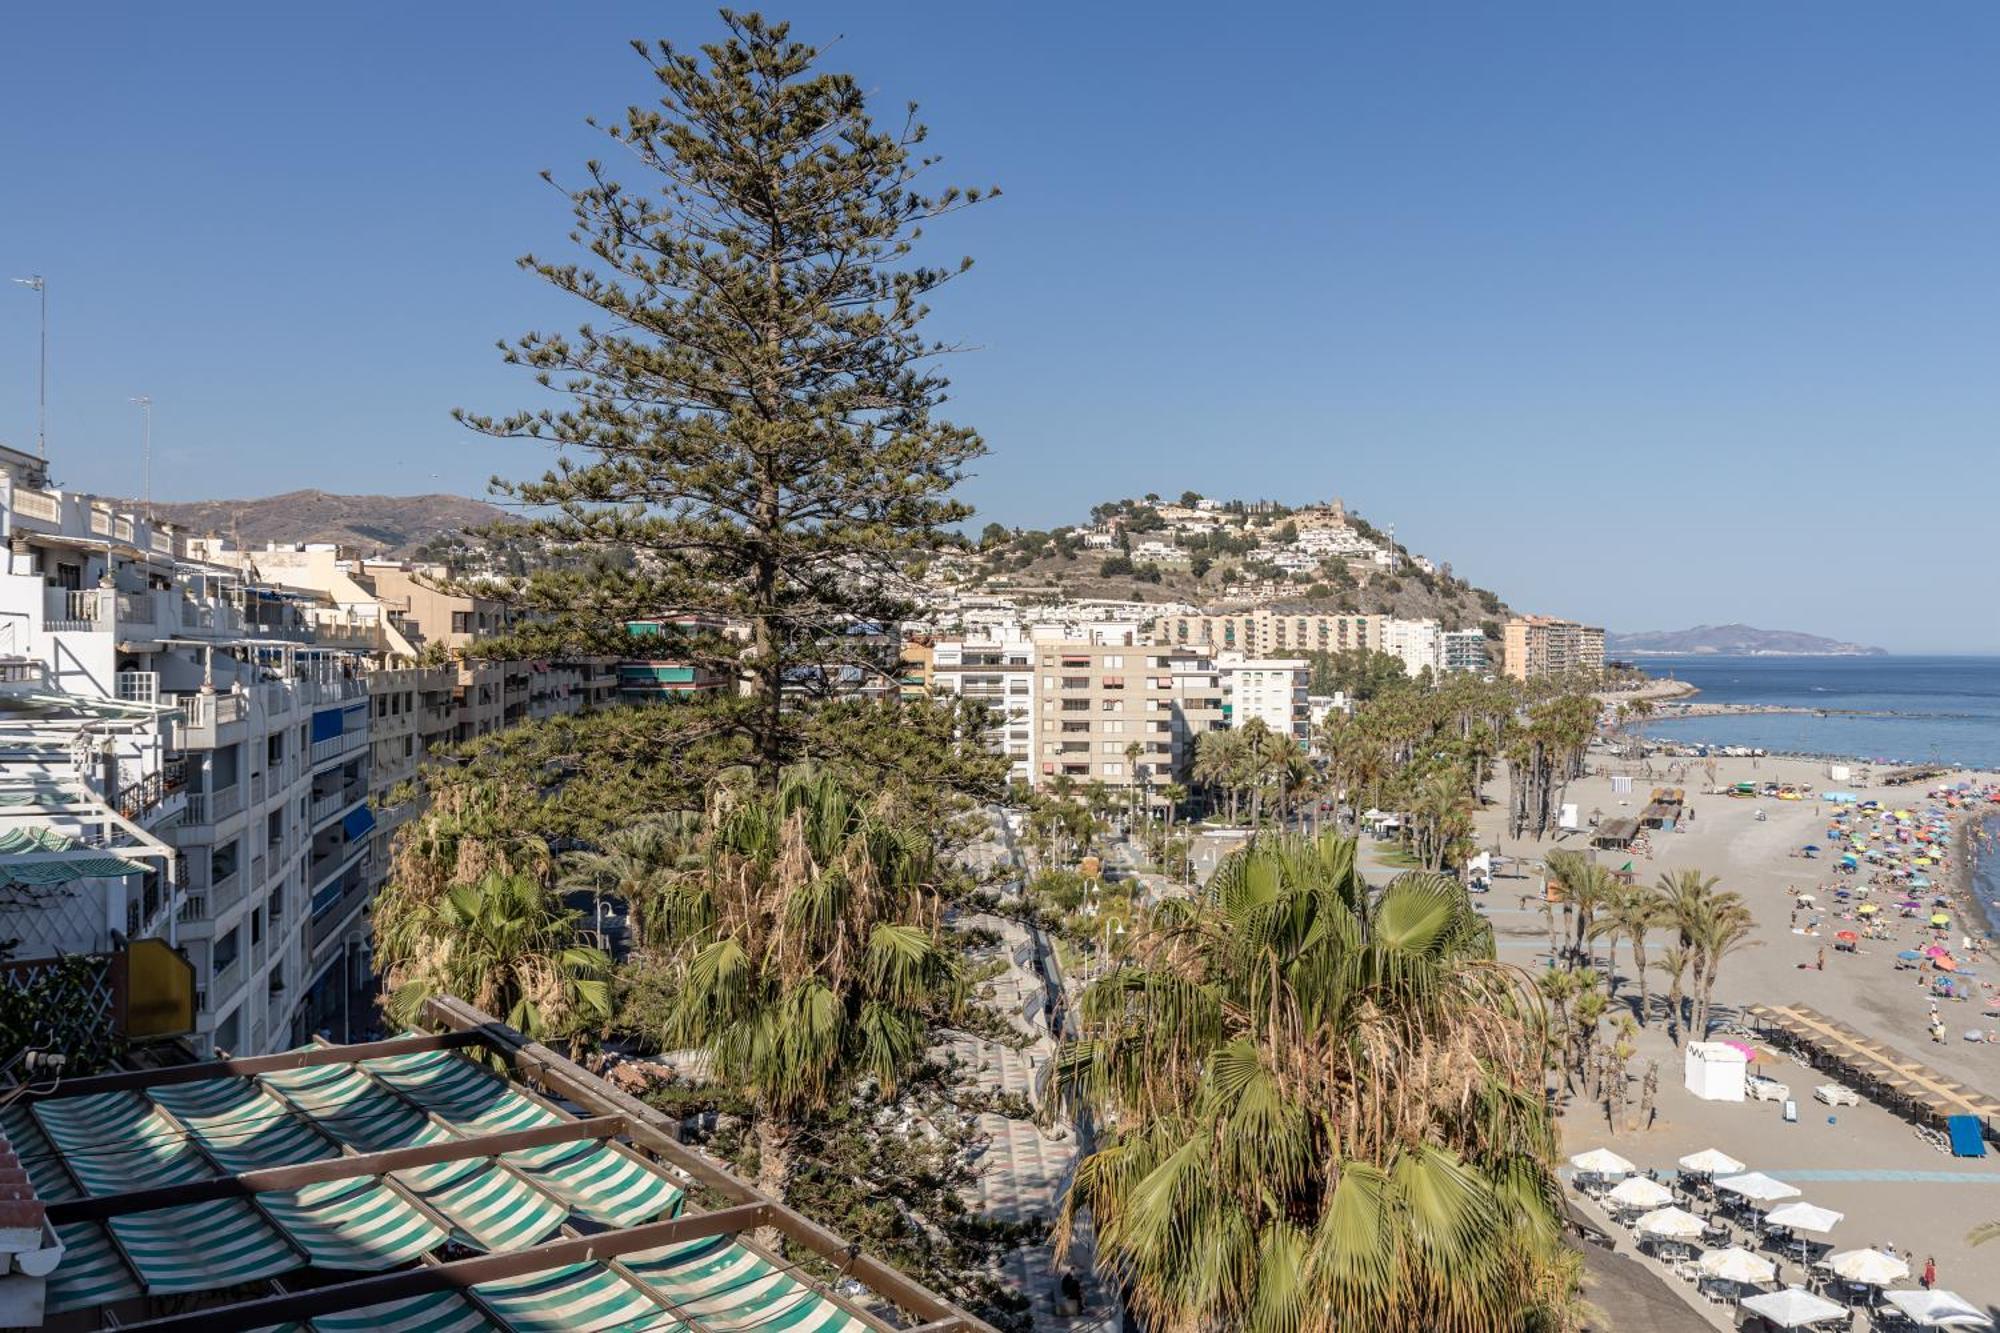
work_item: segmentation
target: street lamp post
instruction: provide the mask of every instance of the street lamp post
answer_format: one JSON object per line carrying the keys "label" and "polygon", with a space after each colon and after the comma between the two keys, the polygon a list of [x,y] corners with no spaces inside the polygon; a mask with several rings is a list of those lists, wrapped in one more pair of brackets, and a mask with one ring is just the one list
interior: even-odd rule
{"label": "street lamp post", "polygon": [[46,392],[47,370],[47,302],[45,278],[40,273],[24,278],[16,278],[11,281],[28,288],[38,294],[40,322],[39,349],[37,449],[39,459],[45,464],[47,460],[46,443],[47,396]]}
{"label": "street lamp post", "polygon": [[151,438],[153,415],[153,401],[150,395],[143,394],[132,397],[130,401],[141,408],[144,417],[142,451],[145,507],[149,523],[154,518],[153,503]]}

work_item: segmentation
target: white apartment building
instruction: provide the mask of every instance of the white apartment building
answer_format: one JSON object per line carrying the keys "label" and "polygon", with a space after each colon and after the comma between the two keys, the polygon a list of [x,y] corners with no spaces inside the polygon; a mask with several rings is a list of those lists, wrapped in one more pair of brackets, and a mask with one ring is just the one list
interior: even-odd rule
{"label": "white apartment building", "polygon": [[1442,628],[1437,620],[1407,620],[1391,618],[1383,622],[1381,651],[1401,659],[1407,674],[1415,678],[1426,670],[1436,673],[1442,670]]}
{"label": "white apartment building", "polygon": [[20,960],[111,952],[127,939],[162,938],[185,955],[196,985],[195,1041],[202,1047],[257,1054],[294,1044],[336,1020],[353,984],[368,977],[366,903],[377,881],[366,666],[381,641],[378,624],[247,580],[238,571],[187,561],[179,534],[95,497],[51,488],[37,460],[0,449],[0,535],[7,543],[0,606],[0,846],[29,847],[0,863],[0,879],[35,889],[0,899],[0,937],[21,939]]}
{"label": "white apartment building", "polygon": [[1224,712],[1230,728],[1241,730],[1254,718],[1260,720],[1274,734],[1291,736],[1302,745],[1308,744],[1312,730],[1308,694],[1311,667],[1304,659],[1245,659],[1226,653],[1216,659],[1224,691]]}
{"label": "white apartment building", "polygon": [[995,713],[995,722],[986,739],[990,748],[1010,759],[1009,780],[1030,784],[1034,782],[1033,750],[1036,685],[1035,644],[1015,627],[1012,633],[984,634],[962,639],[940,639],[932,645],[929,676],[931,690],[942,695],[954,695],[984,703]]}

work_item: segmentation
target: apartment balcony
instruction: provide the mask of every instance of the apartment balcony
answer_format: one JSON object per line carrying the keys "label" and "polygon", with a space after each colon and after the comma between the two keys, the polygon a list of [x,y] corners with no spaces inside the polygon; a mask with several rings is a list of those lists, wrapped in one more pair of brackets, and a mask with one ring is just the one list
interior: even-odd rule
{"label": "apartment balcony", "polygon": [[210,919],[209,901],[208,894],[204,893],[189,893],[184,896],[176,915],[177,922],[184,924]]}
{"label": "apartment balcony", "polygon": [[309,824],[315,832],[332,820],[366,798],[366,788],[356,788],[314,797],[309,808]]}
{"label": "apartment balcony", "polygon": [[240,954],[213,975],[206,989],[210,1011],[226,1007],[243,984],[245,973],[242,956]]}
{"label": "apartment balcony", "polygon": [[212,915],[221,916],[244,899],[247,887],[243,872],[239,869],[211,882],[208,887],[207,894]]}
{"label": "apartment balcony", "polygon": [[365,730],[358,730],[312,742],[309,756],[311,764],[315,767],[337,759],[365,748],[369,742],[369,733]]}

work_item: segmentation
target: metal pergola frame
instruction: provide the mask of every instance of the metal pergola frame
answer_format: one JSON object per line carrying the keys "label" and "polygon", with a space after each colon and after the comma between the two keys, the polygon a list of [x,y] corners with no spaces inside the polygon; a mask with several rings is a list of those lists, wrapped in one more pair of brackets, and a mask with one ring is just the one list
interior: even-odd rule
{"label": "metal pergola frame", "polygon": [[[254,1195],[323,1181],[369,1177],[441,1162],[485,1158],[565,1142],[602,1141],[625,1153],[636,1152],[725,1200],[724,1207],[635,1226],[566,1235],[526,1248],[446,1261],[428,1257],[417,1266],[299,1290],[272,1281],[274,1294],[202,1306],[128,1323],[103,1310],[99,1322],[166,1333],[234,1333],[440,1292],[458,1292],[479,1305],[473,1286],[594,1261],[633,1281],[620,1257],[709,1236],[736,1233],[736,1243],[781,1271],[789,1267],[742,1232],[770,1227],[804,1251],[828,1261],[915,1320],[901,1333],[997,1333],[989,1325],[833,1232],[757,1189],[680,1141],[677,1122],[483,1012],[453,997],[435,997],[424,1006],[431,1033],[342,1046],[326,1045],[271,1056],[227,1059],[66,1080],[52,1087],[16,1087],[12,1098],[24,1104],[81,1096],[125,1092],[433,1051],[484,1051],[512,1070],[534,1100],[551,1106],[537,1089],[583,1109],[583,1116],[539,1127],[369,1153],[348,1153],[315,1161],[48,1204],[49,1223],[93,1222],[154,1209]],[[795,1273],[815,1294],[879,1333],[895,1333],[898,1327],[820,1282]],[[672,1321],[698,1333],[706,1324],[639,1278],[633,1284]]]}

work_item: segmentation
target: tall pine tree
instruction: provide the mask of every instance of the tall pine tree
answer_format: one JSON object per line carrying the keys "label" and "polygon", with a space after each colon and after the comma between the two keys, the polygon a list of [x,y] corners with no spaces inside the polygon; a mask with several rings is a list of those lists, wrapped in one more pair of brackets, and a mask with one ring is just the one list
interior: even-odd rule
{"label": "tall pine tree", "polygon": [[759,775],[769,785],[798,750],[798,726],[782,701],[844,669],[893,674],[896,636],[868,633],[904,613],[905,563],[947,541],[946,528],[971,513],[949,493],[983,446],[975,432],[934,417],[947,383],[931,366],[949,347],[922,334],[927,295],[971,264],[929,268],[912,251],[928,221],[980,200],[980,191],[922,191],[924,130],[912,104],[897,131],[878,130],[852,77],[816,69],[818,49],[790,39],[789,25],[723,10],[727,39],[690,53],[665,42],[634,44],[658,81],[658,105],[631,107],[604,131],[644,178],[628,187],[596,160],[570,198],[583,262],[524,257],[522,265],[603,313],[572,335],[532,332],[502,349],[568,404],[496,418],[461,412],[458,419],[490,436],[535,439],[556,449],[555,465],[538,479],[494,485],[525,508],[503,533],[560,556],[505,586],[526,627],[487,650],[498,653],[616,650],[628,619],[676,618],[711,627],[659,651],[726,674],[746,689],[717,705],[746,736]]}

